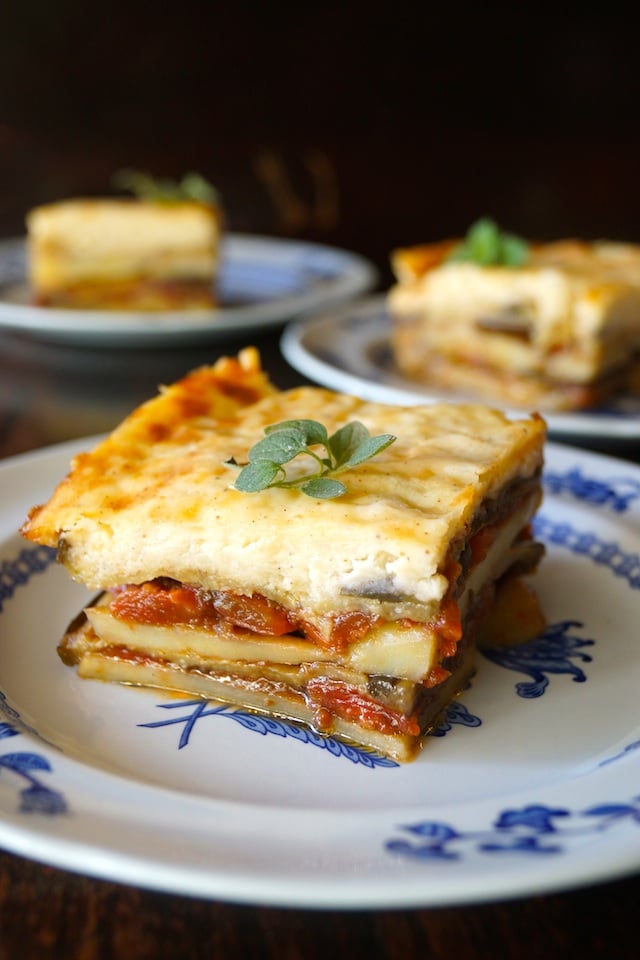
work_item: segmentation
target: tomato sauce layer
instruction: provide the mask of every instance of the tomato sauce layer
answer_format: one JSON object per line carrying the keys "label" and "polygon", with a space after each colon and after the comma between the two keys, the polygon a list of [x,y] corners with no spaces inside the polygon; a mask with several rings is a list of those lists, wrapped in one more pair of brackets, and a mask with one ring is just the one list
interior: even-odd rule
{"label": "tomato sauce layer", "polygon": [[255,592],[250,596],[227,591],[209,592],[167,579],[159,579],[139,585],[129,585],[116,589],[109,609],[114,617],[127,622],[161,626],[183,624],[208,628],[223,620],[233,626],[259,635],[280,636],[297,632],[319,645],[338,650],[345,647],[361,638],[370,630],[376,618],[359,612],[340,613],[313,624],[294,614],[281,605]]}
{"label": "tomato sauce layer", "polygon": [[347,721],[356,723],[368,729],[372,729],[384,734],[400,734],[416,736],[421,732],[416,717],[407,716],[384,705],[342,681],[329,678],[312,678],[307,684],[306,693],[307,699],[319,720],[319,727],[322,728],[322,719],[326,711]]}
{"label": "tomato sauce layer", "polygon": [[[210,629],[222,621],[241,630],[265,636],[280,636],[296,633],[324,648],[339,651],[363,638],[380,619],[361,612],[343,612],[321,618],[313,624],[257,592],[249,596],[229,591],[210,592],[166,578],[160,578],[138,585],[127,585],[114,590],[109,610],[116,619],[131,623],[162,626],[181,624]],[[451,599],[444,602],[437,618],[430,626],[437,633],[439,641],[439,661],[455,654],[457,644],[462,635],[462,628],[457,604]]]}

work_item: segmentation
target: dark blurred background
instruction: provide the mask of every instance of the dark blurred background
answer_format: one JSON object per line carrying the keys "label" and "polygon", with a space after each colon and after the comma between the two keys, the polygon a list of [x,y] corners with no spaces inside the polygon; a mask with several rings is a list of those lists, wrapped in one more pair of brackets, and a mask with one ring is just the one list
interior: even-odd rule
{"label": "dark blurred background", "polygon": [[388,251],[395,246],[461,233],[479,215],[492,215],[509,229],[539,240],[571,235],[640,241],[640,78],[637,33],[626,6],[480,4],[474,2],[370,5],[329,2],[285,7],[268,4],[173,2],[81,3],[76,0],[11,0],[3,5],[0,39],[0,236],[23,233],[24,213],[32,205],[69,196],[109,194],[113,172],[123,167],[141,168],[160,176],[178,176],[193,168],[211,179],[222,193],[230,230],[302,237],[357,249],[374,260],[386,276]]}

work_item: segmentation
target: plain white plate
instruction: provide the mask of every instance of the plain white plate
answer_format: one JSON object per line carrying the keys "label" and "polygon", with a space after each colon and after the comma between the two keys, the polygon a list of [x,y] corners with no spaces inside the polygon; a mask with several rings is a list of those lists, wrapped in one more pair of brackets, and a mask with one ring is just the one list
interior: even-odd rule
{"label": "plain white plate", "polygon": [[86,874],[179,893],[224,900],[303,907],[362,908],[455,904],[537,894],[622,876],[640,868],[640,650],[637,633],[640,616],[640,469],[623,461],[549,445],[545,480],[546,498],[536,526],[549,551],[536,578],[550,626],[541,638],[494,661],[480,655],[477,675],[437,736],[431,736],[417,762],[402,767],[285,724],[210,704],[163,698],[156,693],[83,680],[58,660],[55,647],[61,633],[88,597],[45,550],[24,542],[16,532],[30,506],[43,501],[66,471],[71,454],[94,443],[89,439],[14,458],[0,468],[0,845],[19,854]]}
{"label": "plain white plate", "polygon": [[[390,345],[390,323],[383,295],[347,305],[334,311],[295,321],[286,328],[281,339],[282,352],[289,363],[306,377],[329,388],[357,395],[365,399],[395,404],[417,404],[465,399],[461,395],[425,387],[407,379],[395,370]],[[545,414],[550,434],[559,438],[622,440],[636,440],[640,438],[640,399],[621,398],[605,408],[586,412]]]}
{"label": "plain white plate", "polygon": [[219,284],[222,307],[213,310],[150,312],[73,310],[35,306],[29,302],[30,296],[26,281],[26,251],[24,239],[11,239],[0,242],[0,328],[25,333],[40,340],[109,347],[182,345],[196,342],[220,340],[272,327],[299,315],[337,305],[371,289],[377,281],[376,269],[365,258],[347,251],[323,245],[293,240],[236,234],[230,234],[223,241]]}

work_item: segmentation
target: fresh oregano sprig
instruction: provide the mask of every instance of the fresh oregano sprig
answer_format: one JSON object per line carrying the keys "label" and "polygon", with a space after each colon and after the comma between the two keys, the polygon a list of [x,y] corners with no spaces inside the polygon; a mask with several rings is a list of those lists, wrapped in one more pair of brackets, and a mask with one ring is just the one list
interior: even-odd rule
{"label": "fresh oregano sprig", "polygon": [[194,201],[211,205],[218,202],[218,194],[215,188],[203,177],[199,174],[194,172],[187,173],[179,180],[156,178],[147,173],[128,169],[124,169],[117,172],[113,178],[113,183],[116,188],[133,193],[138,199],[161,203],[173,203],[181,201]]}
{"label": "fresh oregano sprig", "polygon": [[493,219],[487,218],[481,218],[470,227],[463,241],[454,248],[447,258],[450,262],[471,262],[482,266],[497,265],[512,267],[520,266],[526,261],[529,255],[529,246],[525,240],[513,234],[501,230]]}
{"label": "fresh oregano sprig", "polygon": [[[233,458],[226,463],[241,468],[234,485],[238,491],[253,493],[272,487],[297,488],[309,496],[320,499],[332,499],[347,493],[347,487],[335,477],[377,455],[396,440],[395,436],[387,434],[372,437],[364,425],[357,421],[346,424],[330,436],[324,426],[315,420],[300,419],[284,421],[264,428],[265,436],[249,450],[247,464],[239,464]],[[283,466],[302,455],[310,459],[311,472],[290,476]]]}

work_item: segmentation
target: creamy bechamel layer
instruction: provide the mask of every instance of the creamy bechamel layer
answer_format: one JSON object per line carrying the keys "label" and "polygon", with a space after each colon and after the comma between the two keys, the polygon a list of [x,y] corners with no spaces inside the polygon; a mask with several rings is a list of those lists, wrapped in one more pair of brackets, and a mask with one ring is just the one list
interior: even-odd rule
{"label": "creamy bechamel layer", "polygon": [[[79,456],[47,505],[34,509],[22,530],[28,538],[59,548],[59,557],[73,577],[99,590],[166,577],[209,590],[225,589],[249,596],[255,592],[311,618],[356,610],[390,620],[428,621],[436,614],[451,582],[446,570],[453,543],[465,540],[479,508],[517,480],[535,477],[541,468],[545,423],[538,417],[513,421],[495,410],[480,406],[389,407],[318,388],[305,387],[283,392],[275,391],[260,371],[255,353],[247,350],[240,360],[198,369],[137,410],[92,452]],[[350,470],[345,477],[349,493],[332,501],[313,499],[296,490],[270,489],[250,494],[234,490],[235,472],[226,461],[245,462],[249,448],[261,438],[265,426],[290,418],[320,419],[331,433],[347,422],[359,419],[373,434],[392,433],[398,440],[375,458]]]}

